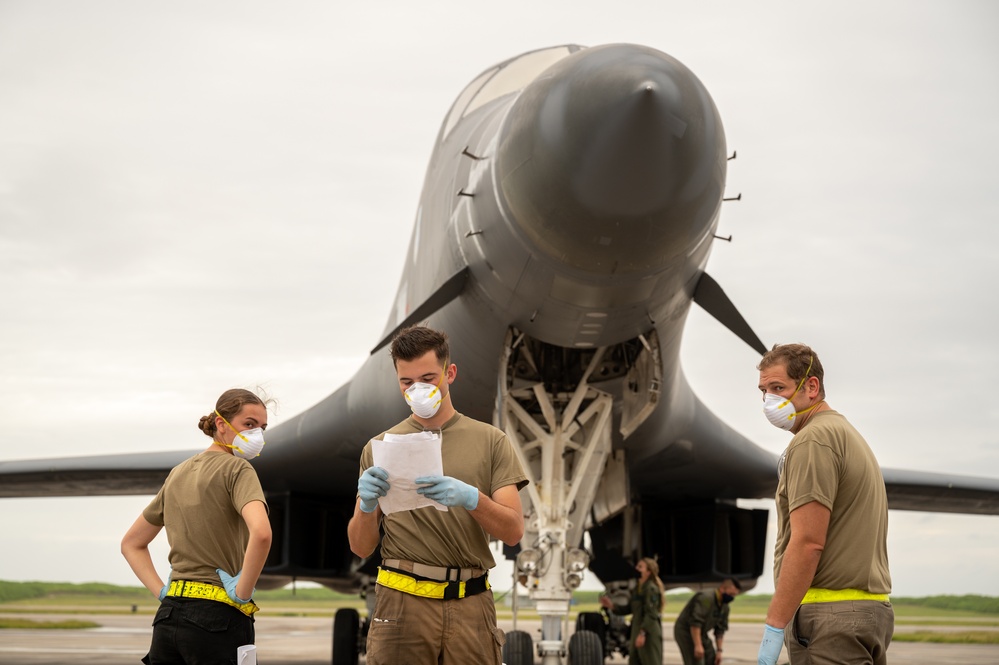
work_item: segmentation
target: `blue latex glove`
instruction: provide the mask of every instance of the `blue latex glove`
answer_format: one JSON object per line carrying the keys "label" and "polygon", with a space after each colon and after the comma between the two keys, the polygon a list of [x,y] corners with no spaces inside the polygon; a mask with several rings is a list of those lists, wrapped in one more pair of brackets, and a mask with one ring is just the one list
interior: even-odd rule
{"label": "blue latex glove", "polygon": [[445,476],[428,476],[415,479],[415,484],[427,486],[416,489],[418,493],[448,507],[462,506],[468,510],[475,510],[478,504],[479,492],[477,488],[451,477]]}
{"label": "blue latex glove", "polygon": [[172,577],[172,568],[169,574],[168,572],[168,578],[165,585],[162,587],[158,596],[158,599],[162,602],[165,598],[170,586]]}
{"label": "blue latex glove", "polygon": [[[215,569],[222,582],[227,594],[231,600],[241,604],[248,603],[250,599],[243,599],[238,597],[236,593],[236,588],[241,575],[241,571],[234,576],[231,576],[221,569]],[[255,589],[251,591],[251,600]]]}
{"label": "blue latex glove", "polygon": [[784,630],[771,627],[770,625],[765,625],[765,630],[758,654],[758,665],[775,665],[780,654],[784,643]]}
{"label": "blue latex glove", "polygon": [[378,498],[386,495],[390,487],[388,480],[388,473],[380,467],[373,466],[366,469],[359,479],[358,484],[358,493],[360,500],[360,508],[362,512],[369,513],[373,512],[376,508],[378,504]]}

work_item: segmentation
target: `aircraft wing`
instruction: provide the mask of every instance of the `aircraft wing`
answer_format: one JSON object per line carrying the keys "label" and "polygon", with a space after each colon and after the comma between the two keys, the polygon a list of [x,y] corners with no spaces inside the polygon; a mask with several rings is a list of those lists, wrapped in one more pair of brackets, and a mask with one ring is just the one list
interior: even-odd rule
{"label": "aircraft wing", "polygon": [[[0,498],[22,497],[128,495],[156,494],[171,468],[198,451],[193,450],[20,460],[0,463]],[[891,509],[972,514],[999,514],[999,479],[898,469],[882,468]]]}
{"label": "aircraft wing", "polygon": [[999,514],[999,479],[918,471],[882,468],[882,472],[887,489],[889,508],[900,510],[977,514]]}
{"label": "aircraft wing", "polygon": [[186,451],[174,451],[37,459],[0,462],[0,497],[90,496],[95,495],[151,495],[157,492],[171,469],[179,463],[197,453],[197,449]]}

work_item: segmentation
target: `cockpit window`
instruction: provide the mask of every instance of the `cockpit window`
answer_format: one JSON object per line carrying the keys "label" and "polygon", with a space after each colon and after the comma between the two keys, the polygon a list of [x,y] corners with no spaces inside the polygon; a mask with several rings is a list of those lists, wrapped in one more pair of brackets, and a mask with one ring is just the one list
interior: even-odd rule
{"label": "cockpit window", "polygon": [[495,75],[499,68],[492,68],[478,77],[464,89],[455,102],[447,119],[443,136],[447,136],[462,115],[469,102],[479,91],[486,82]]}
{"label": "cockpit window", "polygon": [[507,94],[521,90],[552,64],[583,48],[575,45],[567,45],[530,52],[506,62],[482,74],[464,89],[453,106],[445,124],[444,135],[446,137],[461,117],[490,102]]}

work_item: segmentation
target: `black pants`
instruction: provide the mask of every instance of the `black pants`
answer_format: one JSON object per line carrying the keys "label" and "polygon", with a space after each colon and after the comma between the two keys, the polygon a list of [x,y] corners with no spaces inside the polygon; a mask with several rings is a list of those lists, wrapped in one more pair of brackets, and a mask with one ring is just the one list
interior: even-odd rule
{"label": "black pants", "polygon": [[153,620],[153,634],[149,653],[141,660],[148,665],[213,665],[236,664],[237,647],[255,643],[254,620],[233,607],[217,601],[202,599],[167,597],[162,602]]}

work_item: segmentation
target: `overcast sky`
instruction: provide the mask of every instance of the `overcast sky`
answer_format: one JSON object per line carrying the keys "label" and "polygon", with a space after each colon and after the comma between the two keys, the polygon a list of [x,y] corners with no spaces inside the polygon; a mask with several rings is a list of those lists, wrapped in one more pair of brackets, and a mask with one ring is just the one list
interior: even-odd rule
{"label": "overcast sky", "polygon": [[[814,345],[826,365],[828,402],[861,429],[884,466],[999,478],[999,411],[991,385],[999,370],[996,330],[999,314],[999,48],[994,36],[999,10],[992,2],[769,3],[561,2],[195,3],[0,2],[0,459],[200,448],[208,441],[194,428],[224,388],[262,386],[280,402],[272,426],[313,405],[353,375],[387,323],[435,135],[453,99],[481,70],[521,52],[559,44],[637,43],[663,50],[690,67],[713,95],[737,159],[729,162],[728,195],[742,194],[742,202],[726,203],[718,232],[734,240],[716,243],[708,268],[766,343],[801,341]],[[0,579],[138,584],[118,552],[118,542],[150,497],[0,499]],[[896,594],[999,593],[999,518],[891,512],[889,550]],[[695,306],[688,322],[682,361],[697,394],[733,426],[774,453],[789,440],[760,413],[755,353]],[[158,566],[167,573],[164,537],[153,546]],[[773,590],[768,572],[757,588]]]}

